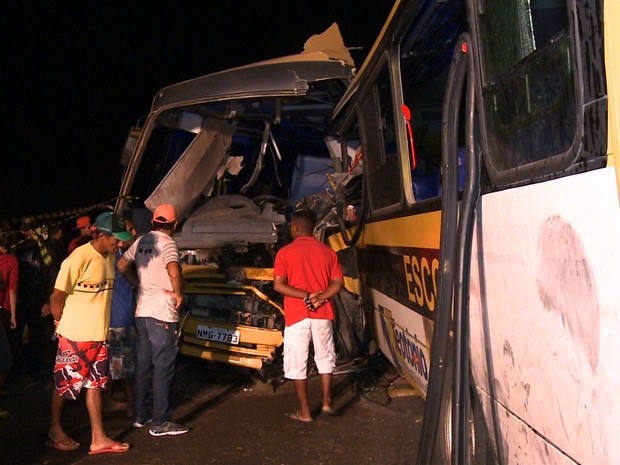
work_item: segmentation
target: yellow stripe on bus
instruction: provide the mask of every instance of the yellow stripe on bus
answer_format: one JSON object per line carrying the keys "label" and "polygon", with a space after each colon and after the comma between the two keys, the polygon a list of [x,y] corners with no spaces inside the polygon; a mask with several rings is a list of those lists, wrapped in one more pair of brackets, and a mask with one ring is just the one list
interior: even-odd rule
{"label": "yellow stripe on bus", "polygon": [[438,211],[417,215],[366,224],[362,239],[363,245],[372,245],[398,247],[409,247],[435,249],[439,249],[440,239],[441,212]]}

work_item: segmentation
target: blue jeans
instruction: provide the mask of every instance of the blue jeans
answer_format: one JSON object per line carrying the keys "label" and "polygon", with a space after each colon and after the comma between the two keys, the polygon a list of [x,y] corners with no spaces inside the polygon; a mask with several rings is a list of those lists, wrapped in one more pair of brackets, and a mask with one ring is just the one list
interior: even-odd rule
{"label": "blue jeans", "polygon": [[147,317],[139,317],[135,319],[138,336],[136,350],[135,397],[135,417],[139,422],[151,418],[148,402],[151,385],[151,372],[152,374],[152,394],[153,398],[152,413],[153,424],[158,425],[171,420],[171,410],[169,401],[170,387],[174,375],[178,348],[176,344],[176,337],[177,323],[165,322]]}

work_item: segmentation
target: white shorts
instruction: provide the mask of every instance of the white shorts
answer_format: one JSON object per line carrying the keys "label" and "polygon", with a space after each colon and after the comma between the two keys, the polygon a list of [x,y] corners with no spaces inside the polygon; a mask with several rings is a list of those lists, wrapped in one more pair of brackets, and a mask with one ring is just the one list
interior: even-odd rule
{"label": "white shorts", "polygon": [[312,341],[314,352],[314,358],[319,374],[325,374],[332,373],[335,367],[336,358],[333,335],[333,324],[332,320],[307,318],[284,329],[284,378],[295,380],[302,380],[307,378],[307,367],[310,343]]}

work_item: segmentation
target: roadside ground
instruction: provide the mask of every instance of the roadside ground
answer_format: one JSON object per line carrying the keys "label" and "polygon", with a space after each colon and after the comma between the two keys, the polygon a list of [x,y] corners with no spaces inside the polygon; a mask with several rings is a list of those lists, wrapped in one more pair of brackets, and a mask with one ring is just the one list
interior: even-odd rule
{"label": "roadside ground", "polygon": [[48,428],[51,387],[51,380],[23,381],[9,385],[9,394],[0,399],[0,410],[9,411],[8,415],[0,419],[0,464],[21,465],[99,464],[164,465],[178,464],[267,465],[358,465],[366,464],[397,465],[410,463],[415,459],[423,409],[423,400],[411,394],[407,384],[387,363],[383,357],[377,356],[340,366],[334,378],[334,416],[320,413],[320,381],[318,375],[309,378],[310,399],[315,409],[315,422],[303,423],[291,420],[286,415],[297,408],[292,384],[281,379],[265,383],[252,376],[249,372],[192,358],[180,357],[173,392],[174,419],[191,427],[192,431],[182,436],[153,438],[146,429],[134,429],[122,411],[107,413],[104,420],[108,434],[131,445],[128,453],[89,456],[90,428],[83,396],[66,407],[64,421],[66,430],[82,444],[77,451],[61,452],[44,445]]}

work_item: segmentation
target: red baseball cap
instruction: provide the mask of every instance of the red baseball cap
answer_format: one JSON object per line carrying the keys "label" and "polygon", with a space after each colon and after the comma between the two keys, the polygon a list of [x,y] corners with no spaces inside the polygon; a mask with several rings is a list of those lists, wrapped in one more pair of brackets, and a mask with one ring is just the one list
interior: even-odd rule
{"label": "red baseball cap", "polygon": [[162,223],[172,223],[176,221],[176,212],[175,207],[169,204],[160,204],[155,210],[153,214],[153,222]]}
{"label": "red baseball cap", "polygon": [[76,228],[74,229],[81,229],[90,226],[91,222],[89,216],[82,216],[76,219]]}

